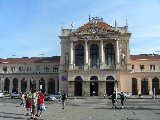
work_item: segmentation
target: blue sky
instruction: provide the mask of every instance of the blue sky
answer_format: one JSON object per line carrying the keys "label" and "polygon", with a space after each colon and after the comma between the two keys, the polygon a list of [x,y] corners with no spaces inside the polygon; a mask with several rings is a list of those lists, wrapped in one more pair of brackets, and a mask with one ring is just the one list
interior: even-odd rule
{"label": "blue sky", "polygon": [[63,23],[63,27],[67,29],[71,29],[71,22],[74,22],[74,28],[78,28],[88,22],[89,15],[92,17],[97,16],[101,16],[105,22],[113,26],[116,19],[118,22],[118,26],[126,26],[126,19],[128,20],[129,32],[133,33],[130,40],[130,54],[150,54],[152,53],[159,54],[160,48],[160,0],[93,0],[43,0],[0,0],[0,58],[28,57],[39,57],[60,55],[61,52],[59,35],[61,34],[62,21]]}

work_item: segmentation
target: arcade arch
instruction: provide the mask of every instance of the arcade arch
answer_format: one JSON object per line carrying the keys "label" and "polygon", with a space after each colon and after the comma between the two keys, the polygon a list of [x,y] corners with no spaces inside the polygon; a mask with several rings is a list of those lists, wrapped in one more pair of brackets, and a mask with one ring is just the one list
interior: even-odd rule
{"label": "arcade arch", "polygon": [[114,91],[114,86],[115,78],[114,80],[113,76],[108,76],[106,79],[106,89],[107,95],[112,95]]}
{"label": "arcade arch", "polygon": [[95,92],[95,96],[98,96],[98,77],[96,76],[92,76],[90,79],[90,95],[91,97],[94,90]]}
{"label": "arcade arch", "polygon": [[77,76],[75,79],[75,87],[74,91],[75,89],[74,94],[76,96],[82,96],[82,86],[83,78],[82,80],[81,76]]}
{"label": "arcade arch", "polygon": [[48,81],[48,94],[54,94],[55,92],[55,80],[52,78],[51,77]]}

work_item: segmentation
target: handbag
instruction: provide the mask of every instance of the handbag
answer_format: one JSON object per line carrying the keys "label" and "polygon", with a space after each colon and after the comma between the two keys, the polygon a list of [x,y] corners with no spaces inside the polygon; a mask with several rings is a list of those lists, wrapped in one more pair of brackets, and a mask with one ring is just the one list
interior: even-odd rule
{"label": "handbag", "polygon": [[46,111],[45,105],[42,105],[42,111]]}

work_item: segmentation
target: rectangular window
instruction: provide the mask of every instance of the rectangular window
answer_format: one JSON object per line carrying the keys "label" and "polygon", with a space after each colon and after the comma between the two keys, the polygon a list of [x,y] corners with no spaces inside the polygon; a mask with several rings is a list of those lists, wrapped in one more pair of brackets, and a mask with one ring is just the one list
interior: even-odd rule
{"label": "rectangular window", "polygon": [[27,67],[27,71],[30,71],[31,69],[31,67]]}
{"label": "rectangular window", "polygon": [[3,73],[7,73],[7,67],[3,67]]}
{"label": "rectangular window", "polygon": [[58,66],[53,66],[53,72],[56,73],[58,72]]}
{"label": "rectangular window", "polygon": [[11,67],[11,71],[15,71],[15,67]]}
{"label": "rectangular window", "polygon": [[155,71],[155,65],[150,65],[150,71]]}
{"label": "rectangular window", "polygon": [[37,65],[36,67],[36,71],[40,71],[40,65]]}
{"label": "rectangular window", "polygon": [[19,71],[22,71],[23,69],[23,67],[19,67]]}
{"label": "rectangular window", "polygon": [[134,65],[132,65],[132,71],[134,69]]}
{"label": "rectangular window", "polygon": [[44,66],[44,72],[49,72],[49,66]]}
{"label": "rectangular window", "polygon": [[145,67],[144,69],[144,65],[140,65],[140,70],[143,71],[144,71]]}

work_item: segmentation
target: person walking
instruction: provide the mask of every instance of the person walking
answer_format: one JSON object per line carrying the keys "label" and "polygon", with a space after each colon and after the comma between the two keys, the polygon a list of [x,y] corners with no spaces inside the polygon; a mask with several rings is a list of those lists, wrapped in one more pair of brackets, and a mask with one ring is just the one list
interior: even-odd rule
{"label": "person walking", "polygon": [[[38,98],[37,111],[37,115],[35,116],[41,117],[43,109],[42,108],[43,104],[44,106],[44,95],[40,90],[39,92]],[[40,115],[39,113],[40,110]]]}
{"label": "person walking", "polygon": [[64,90],[62,93],[61,99],[62,101],[62,109],[64,109],[65,105],[66,95]]}
{"label": "person walking", "polygon": [[32,94],[30,89],[29,91],[26,95],[26,105],[27,111],[26,116],[29,115],[29,110],[32,114],[32,106],[31,102]]}
{"label": "person walking", "polygon": [[121,103],[122,107],[120,108],[124,108],[123,105],[124,99],[124,95],[122,91],[120,95],[121,99]]}
{"label": "person walking", "polygon": [[95,97],[95,91],[92,92],[93,97]]}
{"label": "person walking", "polygon": [[22,106],[25,107],[25,96],[23,91],[21,94],[21,101],[20,105],[24,105]]}
{"label": "person walking", "polygon": [[105,97],[106,99],[107,93],[105,90],[103,94],[105,100]]}
{"label": "person walking", "polygon": [[111,97],[112,99],[112,101],[113,107],[111,107],[117,109],[117,106],[115,105],[116,101],[116,92],[114,91]]}
{"label": "person walking", "polygon": [[36,116],[35,116],[37,112],[37,92],[38,91],[34,90],[32,96],[32,112],[30,120],[31,119],[36,119]]}

